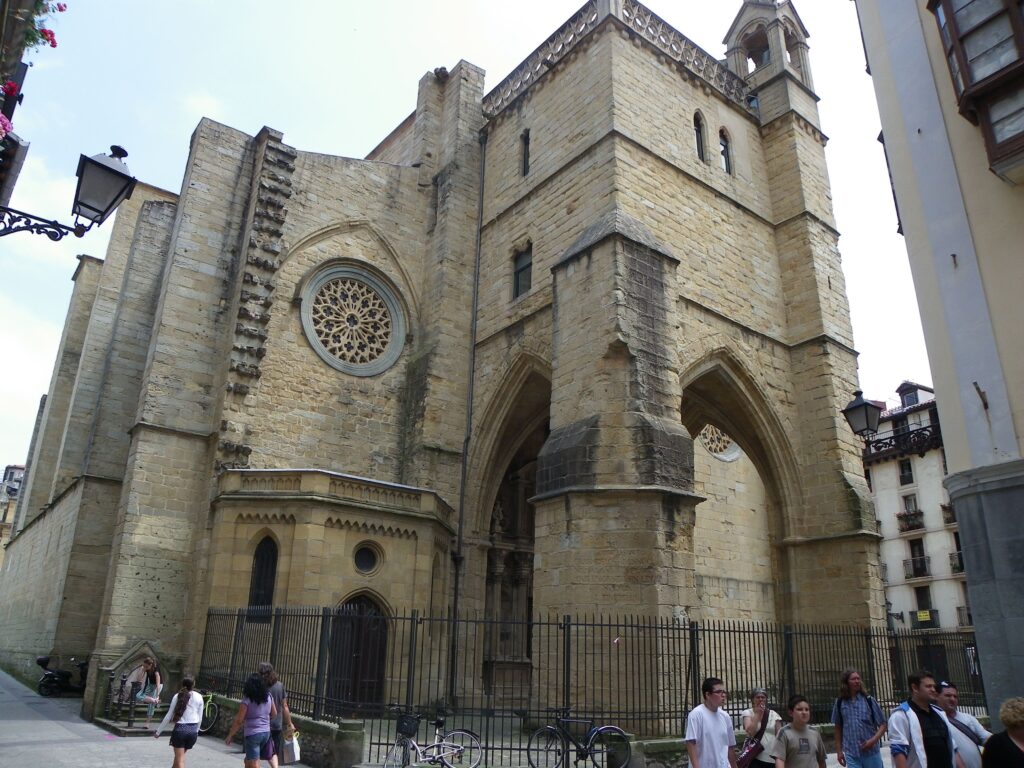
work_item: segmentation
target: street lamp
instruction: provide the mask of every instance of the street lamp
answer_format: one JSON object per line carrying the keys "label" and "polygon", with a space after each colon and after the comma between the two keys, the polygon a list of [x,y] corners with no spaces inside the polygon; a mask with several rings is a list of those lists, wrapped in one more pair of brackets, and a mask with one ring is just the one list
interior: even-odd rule
{"label": "street lamp", "polygon": [[91,227],[101,225],[125,199],[130,198],[136,183],[122,159],[128,154],[121,146],[111,146],[111,155],[98,154],[92,157],[81,155],[77,171],[78,183],[75,194],[72,211],[75,218],[75,224],[71,227],[46,219],[0,205],[0,237],[16,232],[25,231],[45,235],[54,241],[59,241],[69,233],[81,238]]}
{"label": "street lamp", "polygon": [[841,411],[854,433],[866,439],[869,435],[877,433],[882,409],[876,404],[863,398],[862,390],[856,390],[854,394],[854,399]]}

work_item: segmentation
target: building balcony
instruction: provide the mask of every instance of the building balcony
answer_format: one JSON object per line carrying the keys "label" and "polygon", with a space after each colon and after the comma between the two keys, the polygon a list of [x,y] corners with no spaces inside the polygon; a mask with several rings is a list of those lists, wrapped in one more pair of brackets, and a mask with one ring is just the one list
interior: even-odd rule
{"label": "building balcony", "polygon": [[941,430],[938,423],[898,432],[890,431],[877,434],[873,439],[866,442],[863,451],[864,462],[871,462],[913,454],[923,456],[930,450],[940,448],[942,444]]}
{"label": "building balcony", "polygon": [[942,504],[941,506],[943,521],[944,525],[953,525],[957,524],[956,517],[951,504]]}
{"label": "building balcony", "polygon": [[904,533],[917,530],[921,530],[925,528],[923,511],[917,510],[912,512],[902,512],[896,514],[899,532]]}
{"label": "building balcony", "polygon": [[921,578],[927,578],[931,576],[930,569],[930,557],[924,556],[925,557],[908,558],[903,561],[905,577],[907,580]]}
{"label": "building balcony", "polygon": [[880,576],[883,583],[888,583],[889,579],[888,574],[888,567],[887,563],[880,563]]}
{"label": "building balcony", "polygon": [[962,552],[958,551],[949,553],[949,557],[951,573],[956,574],[962,574],[964,571],[964,566]]}
{"label": "building balcony", "polygon": [[973,621],[970,608],[969,606],[957,606],[957,622],[959,627],[969,627],[973,626]]}
{"label": "building balcony", "polygon": [[919,630],[932,629],[940,629],[939,618],[939,611],[935,609],[926,609],[911,612],[911,628]]}

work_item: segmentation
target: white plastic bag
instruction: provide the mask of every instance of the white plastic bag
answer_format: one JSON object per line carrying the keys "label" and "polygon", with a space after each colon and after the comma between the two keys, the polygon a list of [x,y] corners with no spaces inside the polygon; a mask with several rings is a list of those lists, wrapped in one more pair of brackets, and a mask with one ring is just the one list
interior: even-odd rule
{"label": "white plastic bag", "polygon": [[298,731],[294,731],[291,736],[283,741],[283,746],[281,760],[282,764],[289,764],[299,762],[301,758],[300,754],[299,735]]}

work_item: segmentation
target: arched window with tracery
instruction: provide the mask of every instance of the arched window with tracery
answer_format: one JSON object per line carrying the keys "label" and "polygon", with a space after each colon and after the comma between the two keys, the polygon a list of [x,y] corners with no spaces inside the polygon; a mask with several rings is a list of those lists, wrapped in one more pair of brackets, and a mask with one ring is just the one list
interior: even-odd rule
{"label": "arched window with tracery", "polygon": [[728,174],[732,175],[732,162],[730,142],[726,132],[723,128],[719,133],[720,159],[722,169]]}
{"label": "arched window with tracery", "polygon": [[703,162],[707,162],[706,158],[705,135],[704,121],[699,113],[694,114],[694,131],[697,156]]}
{"label": "arched window with tracery", "polygon": [[256,547],[253,562],[248,603],[251,608],[272,606],[273,602],[278,555],[278,546],[270,535],[263,538]]}

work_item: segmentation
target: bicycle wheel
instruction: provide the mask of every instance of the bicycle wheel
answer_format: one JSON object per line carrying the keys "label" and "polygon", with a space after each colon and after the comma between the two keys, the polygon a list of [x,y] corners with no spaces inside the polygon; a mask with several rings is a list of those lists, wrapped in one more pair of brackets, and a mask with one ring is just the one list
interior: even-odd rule
{"label": "bicycle wheel", "polygon": [[399,735],[389,749],[385,757],[383,764],[384,768],[404,768],[410,764],[411,760],[412,745],[410,741],[407,737]]}
{"label": "bicycle wheel", "polygon": [[631,746],[628,738],[622,729],[615,726],[602,726],[596,730],[590,742],[588,750],[595,768],[625,768],[629,764],[631,753]]}
{"label": "bicycle wheel", "polygon": [[205,705],[202,719],[199,726],[199,732],[204,734],[211,730],[218,719],[219,713],[219,705],[215,702],[211,700]]}
{"label": "bicycle wheel", "polygon": [[531,768],[559,768],[564,761],[567,748],[567,742],[563,735],[554,726],[544,726],[533,733],[528,743],[527,754],[528,761]]}
{"label": "bicycle wheel", "polygon": [[440,753],[442,763],[448,768],[477,768],[481,761],[483,752],[480,739],[470,731],[458,729],[445,734]]}

